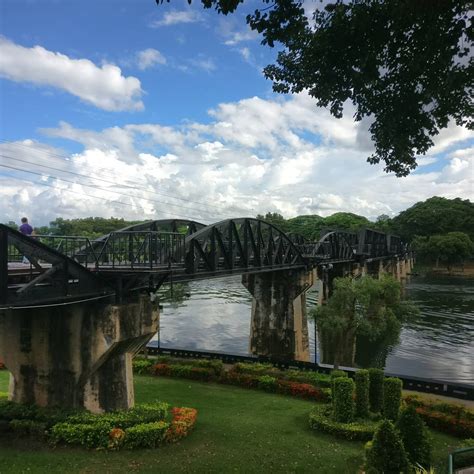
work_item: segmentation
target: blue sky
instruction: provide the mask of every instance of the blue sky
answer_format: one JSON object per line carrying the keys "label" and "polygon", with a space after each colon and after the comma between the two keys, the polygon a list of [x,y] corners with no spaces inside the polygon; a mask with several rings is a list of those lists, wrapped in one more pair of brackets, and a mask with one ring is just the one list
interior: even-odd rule
{"label": "blue sky", "polygon": [[[452,125],[437,137],[435,147],[410,177],[402,179],[384,173],[381,166],[371,166],[364,161],[372,150],[366,122],[354,124],[349,103],[343,120],[336,120],[303,93],[297,96],[274,95],[260,68],[273,61],[276,51],[260,45],[260,38],[245,25],[245,14],[260,4],[248,1],[238,14],[224,17],[202,9],[199,4],[176,1],[157,7],[154,0],[48,1],[5,0],[1,1],[0,50],[0,221],[16,220],[25,213],[39,225],[57,217],[114,216],[133,218],[191,217],[206,222],[275,210],[289,217],[300,214],[328,214],[339,211],[351,211],[373,218],[382,213],[394,214],[418,201],[434,195],[473,198],[473,134]],[[315,4],[307,2],[308,12]]]}

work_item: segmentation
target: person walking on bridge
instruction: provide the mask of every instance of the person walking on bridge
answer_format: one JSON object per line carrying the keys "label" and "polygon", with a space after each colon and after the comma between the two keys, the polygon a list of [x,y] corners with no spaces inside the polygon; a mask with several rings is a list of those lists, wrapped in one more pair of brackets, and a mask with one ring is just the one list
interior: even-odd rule
{"label": "person walking on bridge", "polygon": [[[22,217],[21,219],[21,223],[22,223],[19,228],[19,231],[23,234],[27,236],[31,236],[33,233],[33,227],[28,223],[28,219],[26,217]],[[30,263],[29,259],[25,256],[23,256],[22,261],[23,264],[28,264]]]}
{"label": "person walking on bridge", "polygon": [[22,217],[21,219],[21,223],[22,223],[19,228],[19,231],[23,234],[29,236],[31,236],[33,232],[33,227],[28,223],[28,219],[26,217]]}

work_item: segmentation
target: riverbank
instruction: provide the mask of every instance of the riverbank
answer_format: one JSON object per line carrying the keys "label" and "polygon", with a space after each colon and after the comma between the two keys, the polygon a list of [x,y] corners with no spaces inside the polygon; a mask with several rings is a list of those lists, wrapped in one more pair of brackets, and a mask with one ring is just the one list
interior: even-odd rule
{"label": "riverbank", "polygon": [[[121,452],[90,451],[60,447],[53,449],[40,442],[10,439],[2,439],[0,443],[0,470],[2,474],[23,472],[48,473],[105,472],[110,473],[133,472],[201,473],[226,472],[264,473],[268,472],[285,473],[289,472],[356,473],[363,462],[363,443],[339,440],[331,436],[315,432],[309,428],[308,415],[315,403],[284,396],[207,383],[175,379],[135,376],[136,402],[143,403],[158,400],[184,406],[192,406],[198,409],[198,420],[194,433],[178,444],[157,449]],[[438,472],[446,472],[448,452],[460,445],[460,439],[432,431],[435,457],[434,464]],[[9,372],[1,371],[0,376],[0,392],[7,390]]]}
{"label": "riverbank", "polygon": [[474,262],[469,262],[462,266],[455,265],[449,270],[445,267],[435,267],[419,265],[415,265],[412,274],[417,274],[429,276],[438,276],[442,277],[444,276],[459,277],[474,278]]}

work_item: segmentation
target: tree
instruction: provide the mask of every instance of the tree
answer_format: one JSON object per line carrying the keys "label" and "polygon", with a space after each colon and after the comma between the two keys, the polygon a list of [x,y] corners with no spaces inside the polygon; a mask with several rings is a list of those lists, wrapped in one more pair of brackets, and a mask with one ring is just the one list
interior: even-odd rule
{"label": "tree", "polygon": [[335,229],[345,229],[355,231],[365,227],[371,227],[372,223],[368,219],[363,216],[348,212],[338,212],[325,218],[324,222],[324,226],[328,228]]}
{"label": "tree", "polygon": [[410,241],[416,236],[429,236],[437,234],[445,234],[449,232],[459,231],[468,234],[471,239],[474,239],[474,203],[468,200],[463,200],[459,198],[450,199],[434,196],[425,201],[419,202],[402,212],[392,220],[393,231],[398,234],[406,241]]}
{"label": "tree", "polygon": [[[249,26],[263,35],[262,44],[274,47],[278,42],[282,47],[275,64],[267,66],[264,70],[265,77],[273,81],[273,89],[280,93],[307,91],[319,106],[327,107],[336,118],[342,117],[346,102],[352,102],[355,107],[354,119],[358,121],[365,119],[371,122],[369,128],[376,151],[367,159],[372,164],[383,161],[387,172],[395,172],[397,176],[407,176],[416,166],[416,154],[425,154],[433,144],[432,138],[451,121],[474,130],[473,111],[473,59],[468,57],[474,41],[472,26],[471,0],[334,0],[331,4],[317,6],[312,22],[307,19],[301,0],[262,0],[263,7],[247,17]],[[220,13],[227,14],[234,11],[243,0],[200,0],[205,8],[214,8]],[[164,0],[155,0],[159,5]]]}
{"label": "tree", "polygon": [[464,260],[474,254],[474,244],[471,240],[468,235],[462,232],[450,232],[443,235],[433,235],[428,238],[419,237],[414,240],[412,245],[417,253],[423,260],[435,262],[437,267],[441,263],[445,264],[449,272],[454,264],[463,264]]}
{"label": "tree", "polygon": [[392,230],[392,221],[390,217],[386,214],[380,214],[376,219],[375,225],[373,227],[378,230],[386,233],[390,233]]}
{"label": "tree", "polygon": [[282,215],[278,213],[266,212],[265,216],[261,215],[257,215],[257,219],[260,219],[265,221],[275,226],[281,230],[284,231],[288,228],[287,227],[286,221]]}
{"label": "tree", "polygon": [[408,316],[417,312],[416,308],[406,301],[401,301],[401,287],[399,282],[390,276],[385,275],[378,280],[368,276],[359,279],[345,278],[335,278],[334,283],[334,290],[326,305],[319,306],[311,312],[320,331],[330,336],[335,346],[334,355],[334,368],[338,367],[343,356],[344,349],[354,344],[358,335],[366,336],[370,340],[375,340],[386,337],[390,334],[398,334],[402,323]]}

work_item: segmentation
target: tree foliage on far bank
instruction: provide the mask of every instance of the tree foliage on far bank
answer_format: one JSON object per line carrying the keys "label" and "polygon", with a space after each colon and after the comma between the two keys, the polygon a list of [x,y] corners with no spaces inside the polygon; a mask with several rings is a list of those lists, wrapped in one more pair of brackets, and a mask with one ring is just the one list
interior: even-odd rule
{"label": "tree foliage on far bank", "polygon": [[410,241],[416,236],[429,236],[439,234],[445,234],[451,232],[464,232],[472,239],[474,239],[474,203],[468,200],[463,200],[459,198],[451,199],[435,196],[423,201],[419,202],[402,212],[392,220],[392,229],[405,240]]}
{"label": "tree foliage on far bank", "polygon": [[453,265],[459,264],[463,264],[466,259],[474,255],[474,244],[471,240],[468,235],[462,232],[452,232],[442,235],[435,235],[428,237],[416,237],[413,242],[412,245],[419,259],[426,262],[435,263],[437,267],[440,263],[446,266],[449,271]]}
{"label": "tree foliage on far bank", "polygon": [[[416,155],[425,154],[433,144],[433,138],[452,120],[458,125],[474,129],[473,115],[473,59],[469,56],[474,44],[474,35],[472,27],[472,0],[334,0],[328,3],[316,4],[313,19],[308,19],[302,0],[262,0],[260,8],[247,16],[247,24],[263,36],[262,44],[270,46],[281,45],[276,62],[264,68],[264,75],[273,82],[273,90],[280,93],[297,93],[305,91],[315,100],[315,105],[329,108],[331,114],[338,118],[342,117],[345,105],[350,101],[355,107],[354,117],[356,121],[367,120],[375,151],[367,159],[372,164],[384,162],[386,172],[393,172],[398,176],[406,176],[417,166]],[[220,14],[232,13],[243,0],[200,0],[204,8],[215,8]],[[159,5],[165,0],[155,0]]]}

